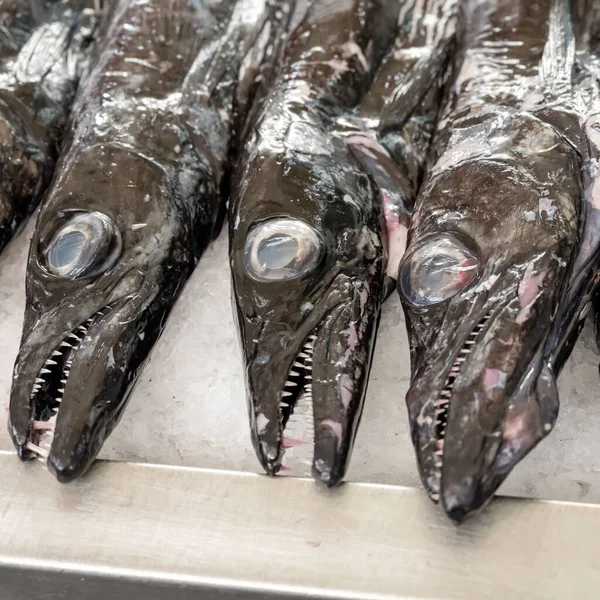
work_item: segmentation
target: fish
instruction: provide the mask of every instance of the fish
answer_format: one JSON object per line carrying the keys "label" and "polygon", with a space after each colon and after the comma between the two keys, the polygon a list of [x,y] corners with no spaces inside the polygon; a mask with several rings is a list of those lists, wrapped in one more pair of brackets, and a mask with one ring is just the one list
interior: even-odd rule
{"label": "fish", "polygon": [[[451,35],[433,37],[438,43],[427,44],[420,36],[426,21],[422,3],[354,0],[316,0],[292,34],[281,67],[239,159],[232,186],[229,226],[233,305],[244,359],[251,438],[260,464],[269,475],[308,468],[317,482],[332,488],[344,478],[362,411],[382,301],[390,291],[385,267],[392,261],[390,281],[396,277],[402,242],[394,229],[406,229],[423,162],[415,154],[425,155],[434,118],[444,88],[437,83],[449,57]],[[418,33],[408,31],[396,42],[400,25],[416,24]],[[416,54],[409,49],[417,43],[426,47]],[[428,7],[444,8],[443,2],[426,2]],[[394,237],[388,244],[388,228]]]}
{"label": "fish", "polygon": [[[166,6],[162,0],[119,0],[111,4],[104,31],[96,44],[74,106],[65,143],[52,184],[40,210],[29,253],[26,282],[26,312],[21,344],[15,364],[9,411],[9,431],[21,459],[42,458],[59,482],[69,482],[88,471],[108,435],[114,429],[175,301],[202,254],[221,226],[231,150],[230,143],[237,130],[238,96],[252,102],[252,89],[239,90],[241,67],[255,45],[262,44],[265,56],[270,56],[268,45],[285,33],[292,3],[280,3],[276,8],[264,0],[223,1],[173,0]],[[259,72],[259,66],[247,64],[248,69]]]}
{"label": "fish", "polygon": [[586,143],[581,123],[581,94],[574,83],[575,45],[569,3],[562,0],[543,0],[527,3],[511,0],[495,0],[463,4],[463,30],[457,54],[457,73],[436,133],[431,161],[416,204],[407,249],[400,267],[398,288],[405,312],[411,352],[411,383],[406,398],[413,441],[422,481],[432,500],[440,503],[450,518],[458,522],[482,508],[518,462],[553,429],[558,413],[557,364],[548,359],[559,350],[552,329],[563,313],[573,255],[577,251],[584,190],[581,169]]}
{"label": "fish", "polygon": [[91,1],[77,0],[62,2],[47,0],[10,0],[0,5],[0,168],[2,175],[0,186],[0,251],[2,251],[37,205],[49,183],[57,157],[59,146],[91,41],[97,30],[100,14],[94,9]]}

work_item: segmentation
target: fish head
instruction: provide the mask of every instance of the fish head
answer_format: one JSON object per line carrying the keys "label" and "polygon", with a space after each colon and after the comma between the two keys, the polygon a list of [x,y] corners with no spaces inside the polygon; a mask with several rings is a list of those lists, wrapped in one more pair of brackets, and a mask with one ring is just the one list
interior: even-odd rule
{"label": "fish head", "polygon": [[398,286],[405,310],[411,350],[411,383],[407,398],[412,435],[423,481],[432,499],[441,501],[447,513],[456,521],[485,504],[516,463],[553,428],[558,408],[555,375],[543,361],[543,347],[562,289],[570,257],[577,238],[577,216],[580,191],[576,155],[551,129],[535,119],[527,119],[514,129],[510,139],[493,141],[501,148],[487,155],[468,158],[468,148],[477,147],[476,136],[466,136],[465,147],[458,148],[456,162],[448,165],[449,157],[442,157],[422,191],[410,234],[409,247],[401,265]]}
{"label": "fish head", "polygon": [[66,156],[38,217],[28,259],[24,332],[14,369],[10,408],[9,430],[21,458],[32,458],[36,452],[48,457],[48,468],[63,482],[81,475],[90,465],[119,418],[127,398],[149,352],[160,333],[173,298],[194,265],[190,228],[174,205],[164,201],[175,196],[172,183],[161,166],[139,154],[106,143]]}
{"label": "fish head", "polygon": [[314,449],[311,469],[315,478],[330,487],[339,482],[345,473],[363,403],[382,293],[383,255],[380,233],[380,210],[373,184],[349,151],[346,142],[319,130],[305,133],[312,152],[304,154],[297,150],[278,153],[258,151],[244,162],[248,164],[234,192],[230,242],[234,300],[245,364],[252,438],[258,456],[266,471],[273,475],[280,470],[285,449],[299,443],[290,425],[301,413],[308,432],[306,437]]}

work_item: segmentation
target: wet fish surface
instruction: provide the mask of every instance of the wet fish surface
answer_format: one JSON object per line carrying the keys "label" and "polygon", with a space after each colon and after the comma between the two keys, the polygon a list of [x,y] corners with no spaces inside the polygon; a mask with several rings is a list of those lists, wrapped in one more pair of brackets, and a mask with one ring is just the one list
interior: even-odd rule
{"label": "wet fish surface", "polygon": [[[413,197],[421,174],[419,152],[425,153],[441,92],[438,77],[446,61],[430,51],[410,55],[410,45],[427,46],[421,31],[404,30],[398,38],[398,25],[417,24],[423,15],[415,2],[402,3],[387,1],[328,0],[315,2],[291,37],[279,75],[241,158],[233,189],[230,222],[230,259],[232,268],[234,305],[246,368],[248,402],[253,444],[263,468],[271,475],[297,466],[308,465],[317,480],[331,487],[344,477],[361,413],[381,306],[387,290],[386,253],[398,258],[389,271],[395,279]],[[414,94],[402,93],[408,80],[420,74],[431,83],[431,94],[422,83]]]}
{"label": "wet fish surface", "polygon": [[559,410],[556,377],[568,353],[561,353],[574,312],[571,307],[572,259],[577,251],[586,183],[581,171],[588,153],[581,100],[592,90],[576,78],[574,23],[567,0],[528,2],[499,0],[466,3],[465,34],[459,55],[462,62],[435,141],[435,163],[423,184],[409,236],[409,246],[400,269],[399,288],[407,319],[411,349],[412,380],[407,399],[413,440],[423,482],[433,500],[440,501],[448,515],[458,521],[485,504],[515,465],[553,428]]}
{"label": "wet fish surface", "polygon": [[0,185],[0,251],[4,248],[19,227],[39,202],[50,180],[57,156],[60,143],[86,57],[98,20],[92,1],[74,0],[63,2],[48,0],[10,0],[0,4],[0,170],[2,174]]}
{"label": "wet fish surface", "polygon": [[[252,85],[239,85],[242,60],[246,69],[258,72],[261,65],[251,62],[269,57],[286,24],[286,13],[260,0],[221,1],[175,0],[166,5],[162,0],[123,0],[112,3],[105,30],[93,53],[91,65],[76,100],[66,145],[47,198],[41,209],[30,251],[26,283],[27,305],[22,343],[15,365],[8,428],[21,458],[48,457],[48,467],[60,481],[68,481],[86,472],[119,418],[137,377],[162,330],[174,302],[206,246],[217,233],[223,211],[223,189],[232,139],[237,129],[236,114],[246,109],[238,103],[253,96]],[[250,47],[263,48],[248,57]]]}

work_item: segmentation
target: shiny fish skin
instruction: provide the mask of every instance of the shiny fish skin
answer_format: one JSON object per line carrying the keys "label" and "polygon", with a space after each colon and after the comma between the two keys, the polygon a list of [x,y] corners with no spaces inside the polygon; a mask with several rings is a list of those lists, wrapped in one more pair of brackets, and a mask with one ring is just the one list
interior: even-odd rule
{"label": "shiny fish skin", "polygon": [[413,0],[401,3],[399,19],[399,31],[394,45],[382,62],[376,77],[354,118],[339,121],[354,153],[378,186],[384,211],[387,255],[386,260],[386,296],[395,290],[399,264],[405,250],[407,233],[416,196],[420,186],[438,114],[448,80],[450,61],[455,44],[456,20],[459,3],[455,0]]}
{"label": "shiny fish skin", "polygon": [[92,1],[76,0],[57,2],[46,0],[16,0],[0,4],[0,171],[2,175],[0,186],[0,252],[40,200],[50,180],[57,156],[58,146],[63,133],[92,36],[97,28]]}
{"label": "shiny fish skin", "polygon": [[[166,11],[164,0],[120,0],[111,4],[106,30],[95,49],[91,66],[77,98],[67,140],[50,191],[42,207],[31,246],[27,274],[27,306],[22,344],[16,361],[11,397],[9,431],[22,459],[48,453],[48,467],[60,481],[69,481],[87,470],[116,423],[154,343],[158,339],[171,308],[204,249],[218,231],[223,210],[222,189],[228,168],[229,143],[238,126],[235,116],[238,73],[246,54],[266,26],[270,27],[272,39],[283,35],[287,17],[262,0],[223,1],[173,0]],[[51,424],[49,435],[40,434],[41,427]]]}
{"label": "shiny fish skin", "polygon": [[[452,37],[452,17],[456,2],[426,2],[449,11],[441,29],[430,41],[423,33],[423,3],[407,2],[399,15],[401,2],[330,0],[314,2],[303,22],[292,34],[283,66],[243,154],[234,184],[230,220],[230,257],[233,279],[233,299],[246,367],[249,413],[254,446],[261,464],[270,475],[289,468],[283,461],[285,453],[304,446],[314,478],[328,486],[334,486],[344,477],[361,413],[384,288],[386,230],[382,203],[394,214],[394,224],[406,228],[442,90],[447,44]],[[309,266],[287,278],[280,273],[261,280],[258,237],[275,226],[267,240],[295,238],[300,250],[313,231],[318,241],[302,259]],[[419,74],[424,64],[431,90],[406,95],[394,94]],[[424,56],[433,57],[439,49],[443,59],[420,62],[409,54],[411,45],[418,45]],[[415,25],[417,30],[404,33],[393,46],[398,23]],[[296,439],[292,427],[306,427],[306,439]],[[379,136],[381,114],[387,115],[386,130]]]}
{"label": "shiny fish skin", "polygon": [[412,434],[423,482],[433,500],[440,501],[451,518],[459,521],[487,502],[515,464],[553,428],[557,413],[556,369],[544,359],[552,343],[547,318],[557,312],[568,277],[568,265],[577,243],[582,191],[580,157],[586,147],[579,110],[579,92],[573,87],[573,37],[568,2],[546,0],[526,3],[515,0],[492,0],[465,4],[465,34],[459,53],[463,59],[440,125],[435,145],[435,161],[421,189],[409,235],[409,245],[400,270],[399,287],[406,314],[411,348],[412,381],[407,397]]}

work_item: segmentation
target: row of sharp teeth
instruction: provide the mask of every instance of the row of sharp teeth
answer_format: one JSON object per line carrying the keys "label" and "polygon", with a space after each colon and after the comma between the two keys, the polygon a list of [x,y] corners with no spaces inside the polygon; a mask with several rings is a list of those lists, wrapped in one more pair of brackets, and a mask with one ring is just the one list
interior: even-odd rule
{"label": "row of sharp teeth", "polygon": [[297,395],[298,390],[293,389],[299,386],[299,382],[291,378],[294,377],[300,377],[300,372],[293,369],[304,369],[304,379],[307,381],[303,388],[305,393],[312,395],[312,368],[314,348],[314,342],[317,335],[310,335],[305,343],[293,364],[288,374],[288,378],[284,385],[284,389],[281,396],[280,408],[287,408],[291,404],[285,399]]}
{"label": "row of sharp teeth", "polygon": [[[55,359],[72,350],[77,351],[77,350],[85,337],[93,321],[93,317],[90,317],[85,323],[77,327],[76,331],[70,333],[64,341],[60,344],[58,349],[52,352],[51,356],[46,361],[34,383],[31,397],[33,398],[36,394],[46,382],[45,376],[52,372],[51,367],[55,366],[59,363]],[[72,365],[72,359],[65,362],[65,367],[62,373],[63,377],[60,381],[63,387],[58,389],[60,395],[55,398],[55,402],[61,403],[65,385],[70,373],[70,369]]]}
{"label": "row of sharp teeth", "polygon": [[[104,315],[111,308],[107,306],[78,326],[75,331],[70,333],[46,361],[34,383],[31,395],[32,400],[46,382],[46,376],[52,372],[51,368],[59,364],[57,358],[62,356],[66,352],[73,351],[73,356],[85,338],[97,314]],[[62,387],[57,390],[59,394],[54,400],[59,405],[51,409],[54,414],[47,420],[33,422],[33,430],[40,434],[38,443],[28,442],[25,446],[42,458],[48,458],[51,445],[53,440],[59,408],[62,401],[67,381],[69,377],[73,358],[66,361],[60,382]]]}
{"label": "row of sharp teeth", "polygon": [[[285,431],[282,440],[282,471],[292,474],[308,476],[312,467],[314,440],[313,394],[312,377],[314,346],[316,335],[310,335],[301,350],[289,371],[288,378],[285,384],[279,409],[288,409]],[[299,389],[302,382],[302,389]]]}
{"label": "row of sharp teeth", "polygon": [[446,423],[442,421],[442,417],[448,410],[454,383],[460,371],[462,363],[466,362],[467,356],[472,352],[472,347],[476,342],[478,336],[490,318],[492,313],[488,313],[471,332],[460,351],[459,354],[451,368],[445,385],[441,392],[436,404],[435,413],[436,420],[434,424],[436,428],[442,426],[438,432],[438,436],[436,440],[436,467],[441,470],[444,447],[444,439],[446,431]]}

